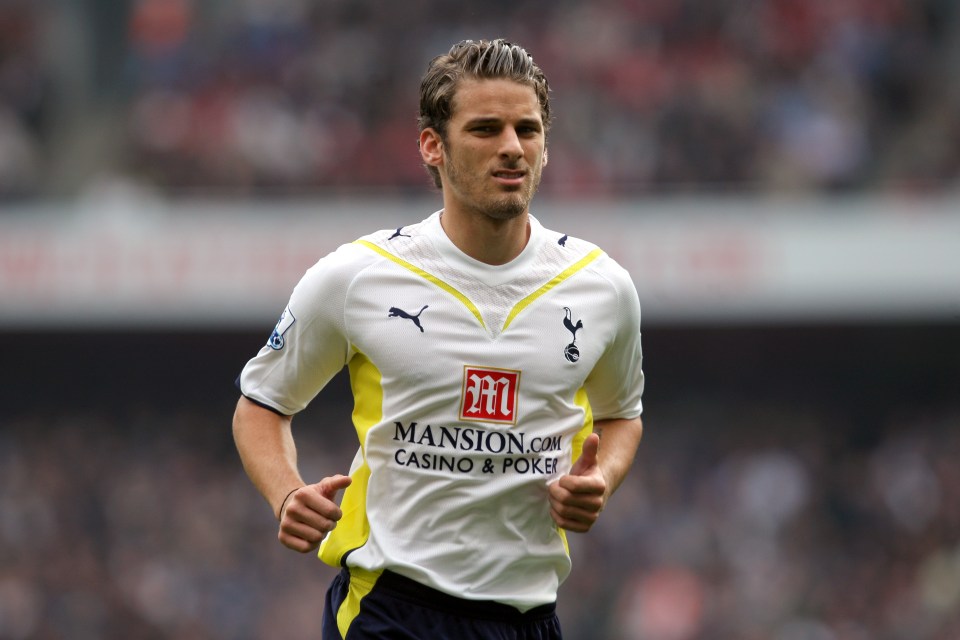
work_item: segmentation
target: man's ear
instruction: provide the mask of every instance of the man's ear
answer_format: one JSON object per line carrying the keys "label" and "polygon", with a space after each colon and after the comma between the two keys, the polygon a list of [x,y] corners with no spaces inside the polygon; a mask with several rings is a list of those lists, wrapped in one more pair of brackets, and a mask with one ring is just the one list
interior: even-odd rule
{"label": "man's ear", "polygon": [[548,162],[548,149],[544,149],[543,157],[542,166],[546,166]]}
{"label": "man's ear", "polygon": [[439,134],[432,128],[427,128],[420,132],[419,143],[419,147],[422,159],[425,164],[429,166],[439,167],[442,163],[443,153],[443,142]]}

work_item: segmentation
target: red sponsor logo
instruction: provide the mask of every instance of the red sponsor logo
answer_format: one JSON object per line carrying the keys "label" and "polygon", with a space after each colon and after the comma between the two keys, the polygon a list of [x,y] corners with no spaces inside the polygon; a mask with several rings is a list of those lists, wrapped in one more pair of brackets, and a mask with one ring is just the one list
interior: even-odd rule
{"label": "red sponsor logo", "polygon": [[520,371],[465,366],[460,414],[460,419],[466,421],[489,422],[517,424],[517,402]]}

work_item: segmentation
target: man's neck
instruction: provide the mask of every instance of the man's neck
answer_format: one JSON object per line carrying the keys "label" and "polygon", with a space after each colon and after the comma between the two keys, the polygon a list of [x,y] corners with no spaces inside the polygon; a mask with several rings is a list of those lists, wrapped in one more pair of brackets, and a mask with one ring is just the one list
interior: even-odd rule
{"label": "man's neck", "polygon": [[448,237],[458,249],[475,260],[491,265],[502,265],[514,260],[523,250],[529,241],[530,231],[529,217],[527,212],[508,220],[499,220],[485,216],[465,214],[445,209],[441,214],[441,225]]}

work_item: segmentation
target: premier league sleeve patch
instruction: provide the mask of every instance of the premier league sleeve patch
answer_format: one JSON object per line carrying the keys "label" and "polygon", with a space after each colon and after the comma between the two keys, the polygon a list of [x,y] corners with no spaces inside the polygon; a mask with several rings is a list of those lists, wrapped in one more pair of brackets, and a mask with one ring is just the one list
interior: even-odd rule
{"label": "premier league sleeve patch", "polygon": [[273,350],[281,350],[285,345],[285,334],[295,322],[295,318],[288,306],[282,314],[267,343]]}

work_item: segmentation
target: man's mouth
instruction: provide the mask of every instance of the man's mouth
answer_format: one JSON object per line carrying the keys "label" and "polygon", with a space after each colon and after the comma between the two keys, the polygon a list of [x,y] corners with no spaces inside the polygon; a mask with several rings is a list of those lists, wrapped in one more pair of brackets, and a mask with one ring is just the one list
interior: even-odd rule
{"label": "man's mouth", "polygon": [[526,175],[526,172],[522,170],[510,170],[502,169],[493,172],[493,177],[500,182],[507,185],[518,185],[522,183]]}

